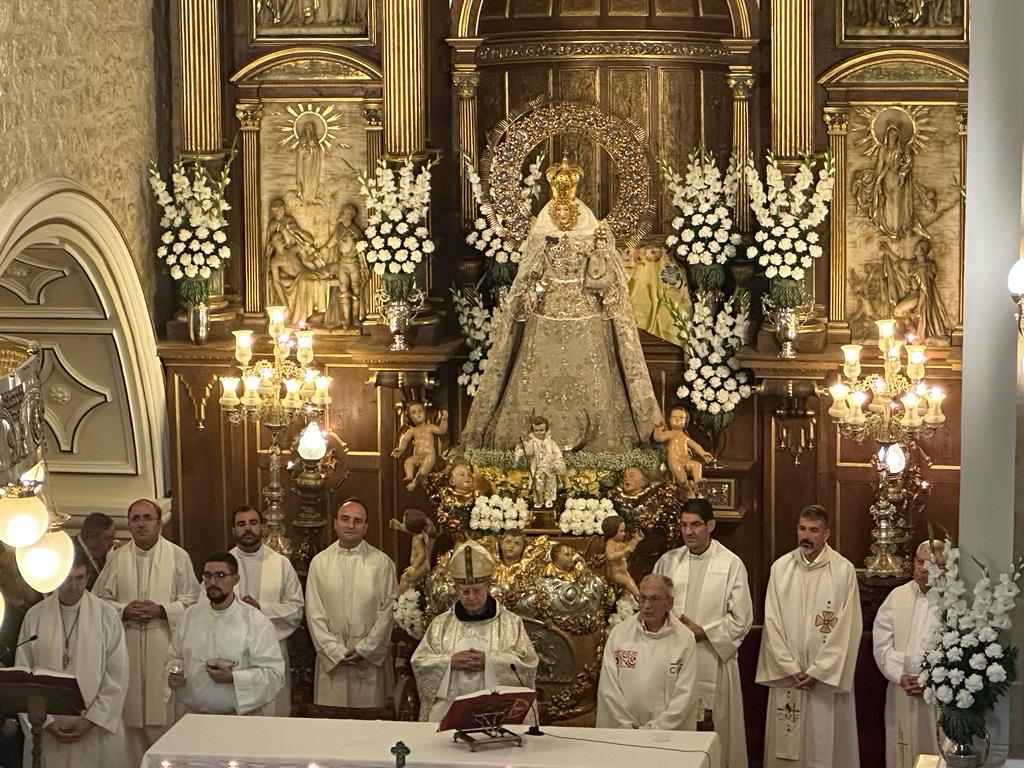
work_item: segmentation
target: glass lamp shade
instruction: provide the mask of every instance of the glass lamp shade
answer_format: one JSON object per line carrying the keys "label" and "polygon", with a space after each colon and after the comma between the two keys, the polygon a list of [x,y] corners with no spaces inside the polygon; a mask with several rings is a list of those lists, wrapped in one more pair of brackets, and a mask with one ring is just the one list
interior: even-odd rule
{"label": "glass lamp shade", "polygon": [[7,497],[0,499],[0,542],[16,548],[25,547],[36,544],[46,532],[49,518],[49,513],[42,499],[33,494],[25,497]]}
{"label": "glass lamp shade", "polygon": [[61,529],[46,533],[35,545],[16,549],[16,558],[19,569],[27,584],[40,593],[46,594],[53,591],[63,583],[71,569],[74,558],[74,546],[70,537]]}
{"label": "glass lamp shade", "polygon": [[1018,259],[1011,268],[1008,274],[1007,285],[1009,292],[1013,295],[1017,296],[1024,295],[1024,260]]}

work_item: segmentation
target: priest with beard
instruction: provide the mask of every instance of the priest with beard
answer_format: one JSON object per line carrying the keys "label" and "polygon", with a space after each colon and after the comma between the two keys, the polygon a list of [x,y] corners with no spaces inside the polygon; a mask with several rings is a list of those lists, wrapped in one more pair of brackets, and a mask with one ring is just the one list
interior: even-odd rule
{"label": "priest with beard", "polygon": [[178,713],[258,715],[273,715],[275,699],[284,683],[285,666],[273,625],[262,612],[236,598],[234,590],[239,578],[237,561],[230,553],[217,552],[207,558],[202,575],[208,601],[201,601],[186,610],[168,651],[167,685],[175,694]]}
{"label": "priest with beard", "polygon": [[767,712],[764,760],[764,768],[859,768],[859,751],[853,681],[862,626],[858,585],[854,565],[829,547],[830,523],[827,511],[819,505],[810,505],[801,512],[797,530],[799,547],[775,561],[771,569],[766,598],[764,627],[755,681],[770,688]]}
{"label": "priest with beard", "polygon": [[288,559],[263,544],[263,518],[260,510],[244,505],[235,511],[233,517],[233,531],[237,545],[229,552],[237,559],[239,566],[239,580],[235,591],[240,600],[260,611],[270,620],[274,628],[285,664],[284,684],[277,697],[274,715],[285,717],[291,713],[291,692],[287,640],[300,624],[303,615],[304,601],[301,585],[293,566]]}
{"label": "priest with beard", "polygon": [[490,592],[494,562],[487,550],[475,541],[468,541],[453,552],[448,571],[454,581],[457,600],[454,607],[433,619],[411,659],[421,702],[420,721],[441,722],[455,697],[499,686],[523,686],[534,689],[538,658],[521,618],[498,604]]}

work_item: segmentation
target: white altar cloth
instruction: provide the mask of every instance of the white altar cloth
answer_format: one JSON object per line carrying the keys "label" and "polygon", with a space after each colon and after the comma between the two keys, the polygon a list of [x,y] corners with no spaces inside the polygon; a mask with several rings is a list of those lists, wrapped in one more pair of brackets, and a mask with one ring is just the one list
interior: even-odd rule
{"label": "white altar cloth", "polygon": [[[190,714],[184,717],[147,751],[141,768],[309,768],[313,763],[319,768],[393,768],[396,760],[389,750],[400,740],[410,749],[409,766],[428,766],[510,768],[613,768],[657,762],[679,768],[721,768],[719,737],[715,733],[581,728],[544,726],[545,736],[524,736],[524,746],[490,746],[472,753],[467,746],[452,741],[452,732],[436,732],[437,723],[250,717]],[[526,726],[512,726],[512,731],[523,732]]]}

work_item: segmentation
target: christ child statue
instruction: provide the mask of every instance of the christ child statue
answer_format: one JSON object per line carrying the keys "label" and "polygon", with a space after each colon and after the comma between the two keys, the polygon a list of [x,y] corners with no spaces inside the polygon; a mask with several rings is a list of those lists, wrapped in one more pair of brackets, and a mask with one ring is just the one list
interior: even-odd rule
{"label": "christ child statue", "polygon": [[627,539],[624,519],[618,515],[612,515],[604,518],[602,522],[602,531],[605,538],[605,556],[607,571],[607,578],[610,583],[622,587],[636,599],[639,595],[639,590],[627,567],[627,560],[643,538],[643,533],[639,531],[632,537]]}
{"label": "christ child statue", "polygon": [[550,427],[549,422],[543,417],[534,417],[531,422],[531,433],[521,438],[515,450],[515,459],[518,463],[524,456],[528,463],[534,506],[551,510],[556,499],[559,483],[565,484],[566,466],[561,449],[549,433]]}
{"label": "christ child statue", "polygon": [[[690,415],[683,407],[672,408],[669,414],[669,428],[665,428],[664,424],[656,426],[653,432],[654,442],[667,443],[667,462],[674,481],[678,485],[696,491],[696,486],[702,479],[702,461],[710,461],[713,457],[688,435],[686,429]],[[694,453],[698,458],[694,458]]]}
{"label": "christ child statue", "polygon": [[404,570],[400,579],[396,596],[400,596],[417,585],[428,574],[430,557],[438,532],[434,523],[423,511],[416,509],[406,509],[403,515],[403,520],[391,519],[389,528],[413,535],[412,541],[409,566]]}
{"label": "christ child statue", "polygon": [[408,405],[406,412],[409,426],[400,436],[397,446],[392,452],[392,457],[399,458],[412,442],[412,452],[404,461],[405,482],[408,491],[413,491],[422,480],[432,471],[437,460],[436,438],[448,434],[448,414],[446,410],[439,410],[436,423],[428,423],[425,405],[419,402],[413,402]]}

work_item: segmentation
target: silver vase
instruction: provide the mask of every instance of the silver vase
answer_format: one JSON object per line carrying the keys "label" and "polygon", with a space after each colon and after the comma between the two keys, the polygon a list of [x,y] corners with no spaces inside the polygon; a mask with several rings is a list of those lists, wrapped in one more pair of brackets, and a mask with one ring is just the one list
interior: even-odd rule
{"label": "silver vase", "polygon": [[186,309],[189,339],[196,345],[202,345],[206,343],[209,337],[210,321],[209,306],[203,302],[198,304],[189,304]]}
{"label": "silver vase", "polygon": [[393,337],[393,341],[390,347],[390,351],[408,351],[410,347],[406,338],[406,334],[414,313],[412,302],[402,299],[390,299],[383,305],[383,313]]}
{"label": "silver vase", "polygon": [[[982,728],[981,744],[976,746],[974,738],[966,742],[956,740],[948,736],[942,727],[941,720],[936,726],[936,732],[940,753],[944,760],[947,768],[981,768],[987,760],[991,749],[991,741],[987,729]],[[961,738],[970,738],[968,735]]]}

